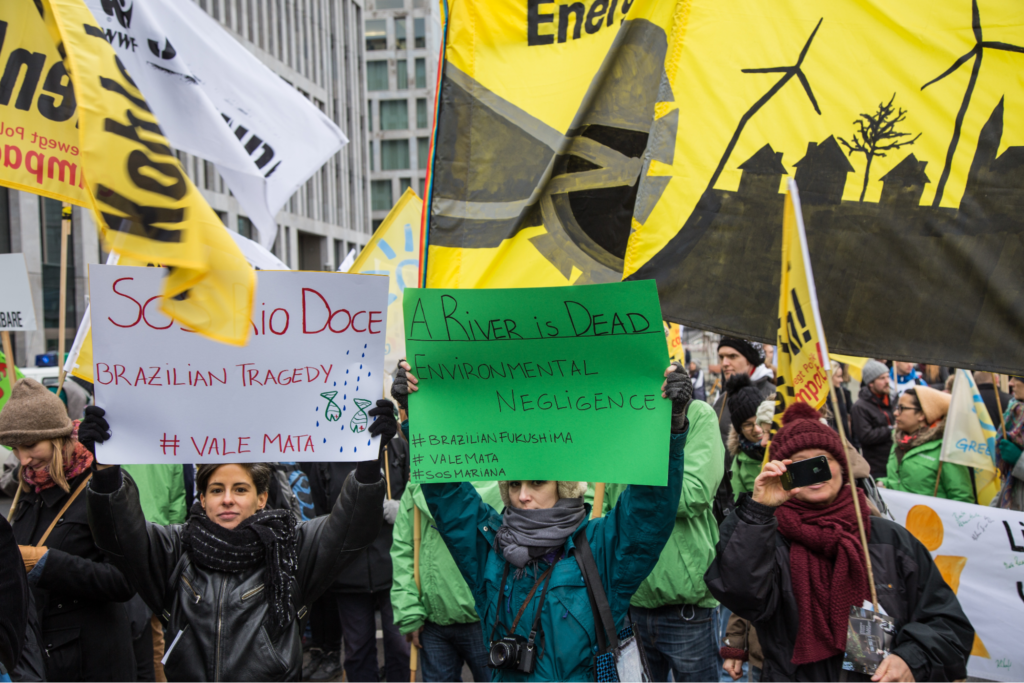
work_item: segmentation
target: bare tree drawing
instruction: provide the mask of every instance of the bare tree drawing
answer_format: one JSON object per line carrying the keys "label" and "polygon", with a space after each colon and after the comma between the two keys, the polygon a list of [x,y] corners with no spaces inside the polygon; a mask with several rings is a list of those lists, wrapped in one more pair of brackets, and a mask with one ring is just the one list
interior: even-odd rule
{"label": "bare tree drawing", "polygon": [[866,167],[860,201],[863,202],[868,184],[873,157],[885,157],[887,152],[912,144],[920,137],[921,133],[909,140],[900,140],[900,138],[908,137],[911,133],[897,132],[894,128],[906,118],[906,111],[901,108],[897,109],[893,106],[895,92],[889,103],[880,103],[877,111],[874,115],[862,114],[854,123],[859,129],[854,133],[852,143],[839,136],[838,141],[848,149],[848,157],[857,152],[864,154],[866,158]]}

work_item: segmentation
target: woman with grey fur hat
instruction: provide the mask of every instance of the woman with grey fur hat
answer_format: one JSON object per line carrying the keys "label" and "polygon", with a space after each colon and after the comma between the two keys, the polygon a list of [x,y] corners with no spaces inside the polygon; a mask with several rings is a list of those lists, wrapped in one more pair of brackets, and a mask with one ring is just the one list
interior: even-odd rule
{"label": "woman with grey fur hat", "polygon": [[128,614],[121,604],[131,598],[136,590],[94,542],[88,523],[85,487],[92,475],[93,455],[77,438],[76,423],[70,420],[62,400],[33,379],[27,378],[17,382],[0,416],[0,444],[11,447],[20,462],[18,499],[11,512],[12,525],[39,615],[47,680],[135,680],[136,672]]}
{"label": "woman with grey fur hat", "polygon": [[[526,480],[499,482],[505,510],[501,515],[483,501],[469,482],[421,485],[438,529],[472,591],[496,680],[596,680],[595,657],[605,632],[598,633],[584,576],[576,557],[590,547],[617,632],[628,626],[626,619],[631,597],[656,564],[673,529],[682,487],[684,451],[688,425],[686,413],[692,397],[692,383],[682,366],[675,362],[666,370],[661,397],[673,401],[668,486],[628,486],[608,516],[591,520],[584,499],[587,482]],[[402,360],[392,390],[393,397],[408,411],[408,394],[419,389],[409,364]],[[521,651],[532,653],[532,664],[505,658],[506,644],[515,642]]]}

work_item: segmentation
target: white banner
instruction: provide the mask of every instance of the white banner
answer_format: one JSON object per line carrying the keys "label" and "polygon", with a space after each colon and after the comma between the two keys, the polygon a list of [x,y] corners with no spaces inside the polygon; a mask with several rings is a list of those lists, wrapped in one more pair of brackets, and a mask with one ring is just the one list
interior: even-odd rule
{"label": "white banner", "polygon": [[1021,637],[1024,632],[1024,513],[970,504],[885,489],[882,494],[895,520],[913,533],[931,552],[943,576],[956,593],[963,609],[976,631],[976,637],[968,665],[969,676],[1000,681],[1024,681],[1024,659]]}
{"label": "white banner", "polygon": [[185,330],[162,315],[153,303],[159,299],[163,269],[114,266],[90,267],[91,310],[96,403],[108,411],[112,438],[98,447],[97,456],[102,463],[177,463],[282,461],[357,461],[377,457],[378,439],[369,438],[367,413],[383,394],[383,370],[388,278],[331,273],[259,271],[249,345],[242,348],[217,343]]}
{"label": "white banner", "polygon": [[275,216],[297,189],[349,140],[334,122],[233,38],[219,23],[190,0],[85,0],[98,23],[159,120],[164,133],[173,147],[213,162],[259,233],[259,243],[270,249],[277,232]]}
{"label": "white banner", "polygon": [[22,253],[12,253],[8,254],[0,254],[0,331],[36,331],[36,321],[25,259]]}

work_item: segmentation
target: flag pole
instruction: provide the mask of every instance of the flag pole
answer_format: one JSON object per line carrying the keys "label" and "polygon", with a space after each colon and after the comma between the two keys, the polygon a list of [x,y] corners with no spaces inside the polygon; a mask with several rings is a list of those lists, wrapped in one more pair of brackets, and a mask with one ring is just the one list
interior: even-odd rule
{"label": "flag pole", "polygon": [[56,393],[59,398],[64,383],[66,374],[64,369],[65,361],[64,356],[65,352],[67,288],[67,261],[68,241],[71,231],[71,225],[72,209],[70,203],[64,202],[62,206],[61,236],[60,275],[58,342],[58,355],[59,377]]}
{"label": "flag pole", "polygon": [[603,502],[605,494],[605,483],[595,483],[595,489],[593,507],[591,517],[592,520],[602,516]]}
{"label": "flag pole", "polygon": [[940,458],[938,466],[936,478],[935,485],[933,493],[933,497],[937,497],[937,495],[940,483],[942,466],[944,461]]}
{"label": "flag pole", "polygon": [[[421,511],[413,500],[413,514],[414,518],[413,533],[414,567],[414,579],[416,584],[418,595],[421,591],[420,562],[421,546]],[[410,683],[415,683],[416,679],[416,672],[418,668],[418,649],[414,643],[410,643],[411,647],[410,656]]]}
{"label": "flag pole", "polygon": [[10,334],[7,330],[0,331],[0,340],[6,361],[6,370],[9,381],[10,388],[12,391],[16,380],[16,369],[13,356]]}
{"label": "flag pole", "polygon": [[1003,438],[1005,438],[1006,432],[1005,418],[1000,396],[1001,387],[999,375],[996,373],[992,373],[995,398],[1000,419],[1000,423],[1003,433]]}
{"label": "flag pole", "polygon": [[[846,468],[854,504],[860,538],[864,553],[871,597],[874,611],[877,613],[879,609],[867,537],[855,481],[853,476],[852,469],[848,463]],[[832,411],[835,417],[841,441],[845,450],[846,439],[845,428],[840,417],[835,396],[835,389],[829,381],[829,391],[828,396]]]}

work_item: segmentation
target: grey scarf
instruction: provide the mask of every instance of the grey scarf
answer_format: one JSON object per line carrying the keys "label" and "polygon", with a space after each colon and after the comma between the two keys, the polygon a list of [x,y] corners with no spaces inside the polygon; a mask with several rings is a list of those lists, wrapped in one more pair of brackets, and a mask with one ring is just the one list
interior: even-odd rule
{"label": "grey scarf", "polygon": [[494,550],[501,553],[505,559],[521,570],[529,563],[535,561],[550,552],[560,549],[567,539],[578,527],[586,513],[583,498],[559,499],[551,509],[518,509],[511,506],[506,507],[503,516],[503,522],[496,535],[494,543]]}

